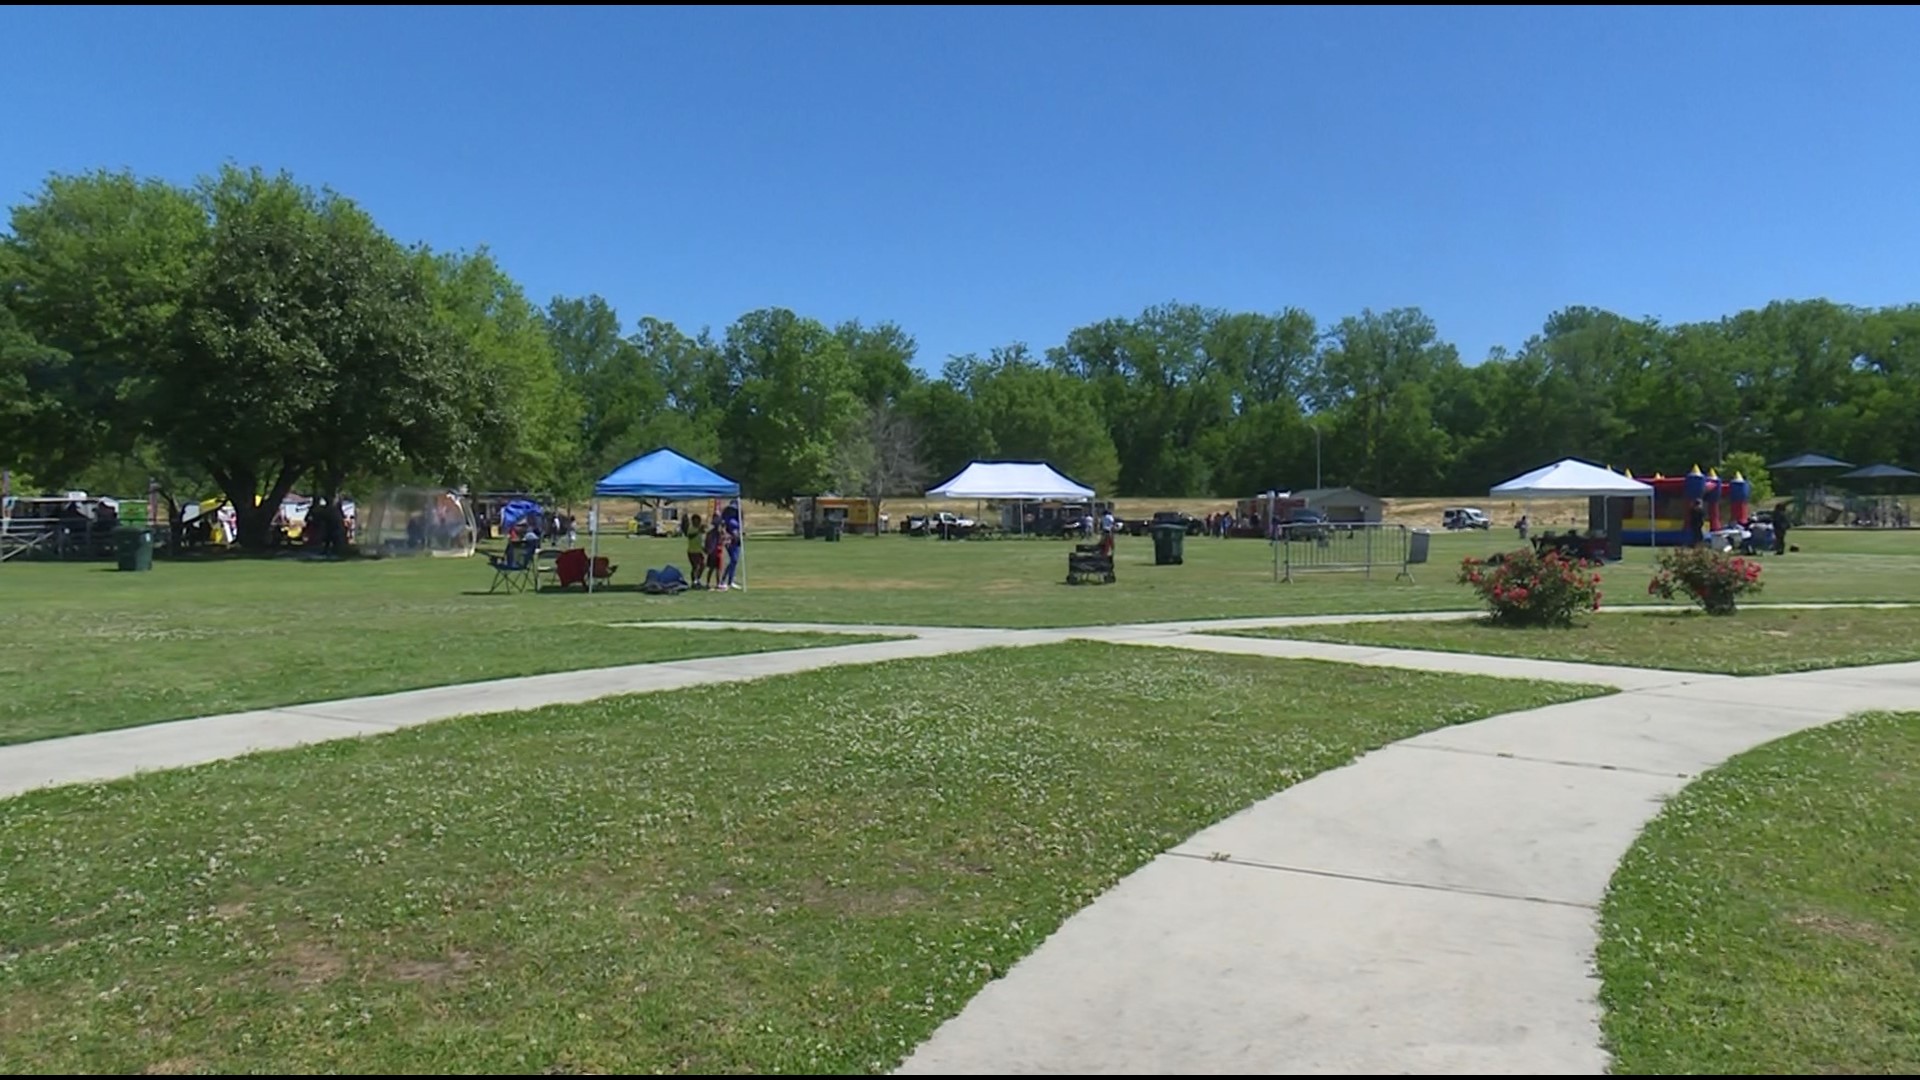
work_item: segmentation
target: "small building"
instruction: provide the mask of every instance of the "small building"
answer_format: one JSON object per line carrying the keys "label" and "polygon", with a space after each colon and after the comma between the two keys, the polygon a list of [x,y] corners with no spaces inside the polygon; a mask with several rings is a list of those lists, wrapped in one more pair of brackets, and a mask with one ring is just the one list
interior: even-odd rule
{"label": "small building", "polygon": [[1304,503],[1306,507],[1324,514],[1328,521],[1338,523],[1379,523],[1383,520],[1384,500],[1349,487],[1312,489],[1293,492],[1293,498]]}

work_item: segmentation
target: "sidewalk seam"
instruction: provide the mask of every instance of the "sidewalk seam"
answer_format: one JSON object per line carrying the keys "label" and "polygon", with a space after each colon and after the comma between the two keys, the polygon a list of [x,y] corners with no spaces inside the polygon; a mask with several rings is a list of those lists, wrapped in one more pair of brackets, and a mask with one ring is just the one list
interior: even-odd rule
{"label": "sidewalk seam", "polygon": [[1434,883],[1388,879],[1367,875],[1245,860],[1230,855],[1216,856],[1169,850],[1164,855],[1191,861],[1249,868],[1272,872],[1302,875],[1392,887],[1413,889],[1593,911],[1597,910],[1597,904],[1547,897],[1539,897]]}

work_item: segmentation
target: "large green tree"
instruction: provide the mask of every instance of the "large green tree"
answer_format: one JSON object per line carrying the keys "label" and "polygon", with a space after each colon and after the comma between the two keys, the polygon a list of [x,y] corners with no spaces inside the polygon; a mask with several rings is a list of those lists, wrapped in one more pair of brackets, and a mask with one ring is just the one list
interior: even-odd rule
{"label": "large green tree", "polygon": [[785,504],[796,496],[822,491],[831,484],[835,452],[847,432],[862,416],[859,373],[843,339],[820,322],[783,309],[766,309],[745,314],[727,330],[723,346],[729,395],[719,427],[721,467],[759,499]]}
{"label": "large green tree", "polygon": [[486,256],[439,258],[398,246],[350,199],[298,185],[290,176],[228,167],[189,190],[113,173],[54,178],[32,201],[14,210],[7,240],[8,308],[39,347],[42,383],[73,425],[57,434],[76,448],[56,468],[68,474],[102,460],[178,463],[211,477],[235,506],[244,545],[263,546],[279,503],[302,476],[330,495],[349,479],[406,473],[454,478],[492,467],[538,473],[561,456],[552,441],[571,424],[543,324]]}

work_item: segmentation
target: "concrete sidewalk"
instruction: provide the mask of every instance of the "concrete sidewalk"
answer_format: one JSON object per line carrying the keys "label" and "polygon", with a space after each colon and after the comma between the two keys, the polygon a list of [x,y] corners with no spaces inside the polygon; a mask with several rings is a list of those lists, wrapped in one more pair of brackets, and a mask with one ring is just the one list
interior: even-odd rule
{"label": "concrete sidewalk", "polygon": [[1594,912],[1615,866],[1659,805],[1701,771],[1761,743],[1869,708],[1920,707],[1920,663],[1750,679],[1695,680],[1487,719],[1406,740],[1288,789],[1200,833],[1121,882],[980,994],[903,1065],[902,1073],[1139,1073],[1154,1072],[1586,1074],[1606,1072],[1591,959],[1597,940]]}
{"label": "concrete sidewalk", "polygon": [[1052,632],[990,633],[941,631],[877,642],[630,665],[505,679],[168,722],[0,747],[0,800],[42,787],[116,779],[148,771],[202,764],[250,753],[375,734],[461,716],[517,711],[556,704],[580,703],[614,695],[670,690],[803,672],[834,666],[937,656],[996,646],[1022,646],[1066,640]]}

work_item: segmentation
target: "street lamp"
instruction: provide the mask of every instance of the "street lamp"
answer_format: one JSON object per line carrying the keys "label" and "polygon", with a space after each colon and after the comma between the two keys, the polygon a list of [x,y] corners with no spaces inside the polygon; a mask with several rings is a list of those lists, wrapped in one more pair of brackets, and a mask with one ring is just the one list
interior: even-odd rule
{"label": "street lamp", "polygon": [[1315,436],[1316,464],[1316,478],[1315,489],[1322,489],[1321,448],[1321,431],[1317,423],[1311,426]]}
{"label": "street lamp", "polygon": [[1726,462],[1725,443],[1725,433],[1730,428],[1736,429],[1750,418],[1742,415],[1738,420],[1723,424],[1706,421],[1696,421],[1696,427],[1704,428],[1713,432],[1716,437],[1716,468],[1724,467]]}

